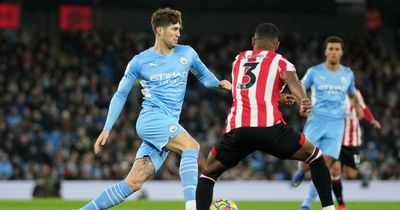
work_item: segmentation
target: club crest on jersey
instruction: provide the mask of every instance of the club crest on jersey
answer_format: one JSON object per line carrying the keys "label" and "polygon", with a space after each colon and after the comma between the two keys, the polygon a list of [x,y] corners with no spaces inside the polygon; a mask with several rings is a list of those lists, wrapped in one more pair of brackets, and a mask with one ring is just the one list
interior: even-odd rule
{"label": "club crest on jersey", "polygon": [[183,57],[180,57],[180,62],[182,65],[186,65],[188,61],[186,57],[185,56],[181,56]]}
{"label": "club crest on jersey", "polygon": [[344,77],[340,77],[342,78],[340,79],[342,83],[346,84],[347,82],[347,78],[343,76]]}
{"label": "club crest on jersey", "polygon": [[168,129],[170,133],[171,132],[172,133],[176,131],[177,130],[177,126],[173,124],[174,125],[170,125]]}

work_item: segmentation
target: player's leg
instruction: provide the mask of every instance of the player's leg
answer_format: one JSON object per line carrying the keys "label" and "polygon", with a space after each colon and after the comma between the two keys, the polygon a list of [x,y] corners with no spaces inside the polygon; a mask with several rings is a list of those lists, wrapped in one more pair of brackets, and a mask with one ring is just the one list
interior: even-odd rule
{"label": "player's leg", "polygon": [[[302,134],[283,124],[278,124],[271,127],[265,128],[265,131],[259,135],[263,135],[262,141],[257,142],[258,148],[263,151],[267,152],[282,159],[291,159],[304,161],[309,165],[311,173],[312,180],[317,187],[321,200],[323,210],[334,210],[333,202],[331,192],[331,180],[329,171],[326,165],[321,151],[316,147]],[[308,205],[307,210],[312,205]]]}
{"label": "player's leg", "polygon": [[[229,168],[214,158],[212,154],[214,152],[210,152],[207,161],[205,168],[200,175],[196,191],[196,198],[197,210],[208,210],[210,209],[210,205],[212,201],[213,195],[213,191],[215,183],[220,175]],[[214,146],[213,149],[215,149]]]}
{"label": "player's leg", "polygon": [[[359,149],[355,147],[342,146],[339,159],[340,161],[336,161],[333,165],[331,169],[332,179],[332,185],[333,191],[337,199],[338,204],[338,210],[346,210],[343,194],[343,186],[341,181],[342,173],[349,179],[355,179],[358,174],[358,169],[360,162],[359,153]],[[343,173],[341,172],[343,168]]]}
{"label": "player's leg", "polygon": [[[319,195],[318,190],[316,187],[316,184],[313,179],[313,182],[310,183],[307,195],[301,206],[302,206],[302,209],[309,209],[316,198]],[[324,155],[324,158],[322,158],[323,162],[325,162],[325,166],[327,166],[329,174],[331,166],[335,159],[334,159],[331,157]],[[330,181],[331,179],[332,181],[331,175],[330,173]],[[321,148],[319,151],[323,151]],[[318,147],[314,147],[317,149],[318,149]],[[309,163],[308,165],[311,167],[311,166]],[[328,184],[331,186],[332,182],[331,184]],[[320,146],[324,147],[323,145]]]}
{"label": "player's leg", "polygon": [[249,133],[254,134],[257,133],[252,131],[257,128],[239,128],[233,130],[222,137],[211,150],[208,157],[206,165],[199,178],[199,181],[197,186],[196,195],[197,210],[209,210],[213,197],[213,193],[214,185],[220,175],[229,168],[233,167],[239,163],[242,159],[254,151],[254,143],[249,142]]}
{"label": "player's leg", "polygon": [[341,180],[342,174],[342,165],[341,161],[343,156],[343,148],[339,158],[339,161],[335,161],[332,165],[330,171],[332,175],[332,189],[338,203],[339,207],[340,210],[343,210],[343,208],[345,209],[344,205],[343,194],[343,189]]}
{"label": "player's leg", "polygon": [[293,176],[291,181],[291,185],[294,187],[298,187],[301,183],[302,182],[307,171],[309,171],[309,168],[307,164],[301,161],[298,162],[298,167],[296,172]]}
{"label": "player's leg", "polygon": [[[356,168],[351,166],[343,165],[343,168],[342,166],[344,176],[348,179],[356,179],[358,175],[358,168]],[[346,210],[345,205],[344,199],[342,193],[338,196],[341,196],[341,201],[338,200],[340,199],[337,199],[339,204],[338,210]],[[340,185],[342,192],[343,190],[342,183],[340,181]],[[338,197],[337,195],[336,197]]]}
{"label": "player's leg", "polygon": [[[314,145],[318,147],[320,143],[320,139],[323,137],[325,128],[323,127],[323,123],[317,119],[313,118],[309,118],[306,123],[304,127],[304,134],[311,140]],[[292,176],[291,185],[294,187],[298,187],[301,183],[304,177],[306,172],[310,170],[309,169],[308,164],[304,163],[303,161],[299,161],[298,164],[297,170],[293,177]]]}
{"label": "player's leg", "polygon": [[349,179],[354,179],[357,177],[358,171],[357,169],[345,165],[341,166],[343,165],[338,161],[336,161],[333,165],[331,169],[332,179],[332,188],[338,203],[338,210],[346,210],[343,194],[343,188],[341,176],[337,176],[337,171],[342,169],[343,167],[343,175]]}
{"label": "player's leg", "polygon": [[81,209],[86,210],[101,210],[109,208],[118,204],[122,202],[129,196],[133,193],[141,189],[143,183],[151,177],[155,173],[155,169],[149,157],[143,157],[135,161],[126,179],[109,187],[102,192],[99,196],[90,202]]}
{"label": "player's leg", "polygon": [[358,169],[355,169],[355,168],[344,165],[343,168],[343,172],[344,176],[348,179],[356,179],[358,175],[359,171],[358,173]]}
{"label": "player's leg", "polygon": [[[330,169],[333,162],[339,158],[344,127],[344,120],[328,120],[322,121],[320,120],[319,128],[324,135],[317,141],[317,146],[323,153],[326,165]],[[315,186],[312,186],[316,183],[311,183],[307,196],[302,205],[305,206],[310,206],[317,195],[316,191]],[[313,126],[319,126],[314,124]]]}
{"label": "player's leg", "polygon": [[195,197],[196,189],[198,178],[198,154],[200,146],[199,145],[194,138],[192,138],[185,130],[176,136],[170,139],[166,146],[168,150],[175,152],[181,155],[181,158],[179,170],[185,202],[185,207],[187,210],[191,209],[195,209],[196,206],[195,201]]}
{"label": "player's leg", "polygon": [[[181,155],[180,172],[181,179],[185,202],[185,209],[195,209],[195,188],[197,184],[198,168],[198,157],[199,145],[186,131],[179,123],[177,119],[167,115],[161,110],[154,109],[150,111],[142,112],[139,117],[136,124],[137,133],[142,140],[152,146],[159,151],[164,151],[165,149],[169,151],[175,152]],[[166,159],[162,159],[162,162]]]}
{"label": "player's leg", "polygon": [[301,160],[308,164],[311,172],[312,183],[310,187],[308,195],[302,205],[302,209],[310,209],[310,207],[317,194],[319,195],[323,209],[334,209],[332,197],[331,192],[331,177],[323,156],[321,151],[316,147],[309,141],[305,139],[303,146],[296,152],[292,155],[291,159]]}

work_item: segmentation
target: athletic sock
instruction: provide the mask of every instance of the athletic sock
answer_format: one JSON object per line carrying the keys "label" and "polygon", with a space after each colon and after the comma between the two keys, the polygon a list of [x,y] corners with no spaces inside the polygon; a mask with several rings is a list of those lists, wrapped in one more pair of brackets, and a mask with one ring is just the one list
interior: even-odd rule
{"label": "athletic sock", "polygon": [[213,189],[216,181],[216,177],[211,177],[205,172],[203,172],[200,176],[197,187],[196,192],[196,200],[197,210],[209,210],[212,201],[213,195]]}
{"label": "athletic sock", "polygon": [[320,156],[309,160],[306,162],[309,164],[311,173],[312,181],[318,193],[319,197],[320,198],[322,207],[325,207],[333,205],[332,193],[331,178],[330,173],[325,163],[324,159],[322,155],[318,155]]}
{"label": "athletic sock", "polygon": [[311,208],[313,202],[316,198],[318,195],[318,193],[312,181],[309,186],[308,192],[305,199],[302,204],[301,206],[306,206]]}
{"label": "athletic sock", "polygon": [[339,205],[344,205],[343,195],[342,193],[343,191],[341,179],[340,177],[336,178],[337,177],[333,177],[332,180],[332,188],[337,200],[337,201]]}
{"label": "athletic sock", "polygon": [[82,208],[82,210],[101,210],[109,208],[118,204],[125,200],[128,196],[130,196],[133,192],[129,187],[126,181],[127,180],[124,180],[111,186],[104,190],[98,197],[94,199]]}
{"label": "athletic sock", "polygon": [[182,153],[179,171],[181,179],[182,188],[184,196],[184,200],[186,201],[190,201],[195,200],[196,187],[198,179],[198,152],[195,150],[186,150]]}

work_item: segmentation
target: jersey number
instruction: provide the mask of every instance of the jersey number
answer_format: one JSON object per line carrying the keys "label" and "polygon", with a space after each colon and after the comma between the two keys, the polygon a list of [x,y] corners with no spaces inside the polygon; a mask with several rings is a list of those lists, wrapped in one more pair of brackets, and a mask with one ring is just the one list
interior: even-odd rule
{"label": "jersey number", "polygon": [[238,84],[238,88],[241,89],[247,89],[253,86],[256,80],[256,75],[251,71],[254,70],[256,68],[259,63],[259,62],[252,63],[248,62],[243,65],[245,68],[245,74],[242,78],[241,83]]}

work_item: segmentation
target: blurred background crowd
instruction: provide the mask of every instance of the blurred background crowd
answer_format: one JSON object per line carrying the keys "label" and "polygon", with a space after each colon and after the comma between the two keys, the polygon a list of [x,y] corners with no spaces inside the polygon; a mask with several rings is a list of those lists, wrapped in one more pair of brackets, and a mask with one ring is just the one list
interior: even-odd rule
{"label": "blurred background crowd", "polygon": [[[154,40],[151,31],[107,29],[82,32],[50,32],[32,29],[0,30],[0,179],[34,179],[49,175],[65,180],[78,179],[122,179],[128,172],[141,142],[135,131],[135,123],[141,108],[142,97],[139,83],[134,86],[122,112],[110,135],[108,142],[99,155],[94,155],[93,144],[103,127],[107,115],[109,102],[115,91],[127,64],[135,54],[152,46]],[[361,34],[340,34],[345,42],[345,52],[343,64],[351,67],[355,74],[357,85],[363,93],[365,101],[382,125],[382,130],[375,130],[367,123],[363,122],[363,140],[361,172],[374,179],[386,180],[393,179],[400,179],[400,56],[400,28],[384,27]],[[226,115],[231,103],[231,95],[223,91],[206,89],[190,74],[180,122],[201,145],[200,160],[201,168],[204,164],[210,148],[221,137]],[[236,54],[243,50],[251,48],[250,42],[253,31],[217,33],[184,32],[179,43],[190,45],[196,50],[204,63],[220,78],[230,78],[231,64]],[[299,77],[303,76],[307,68],[323,61],[323,51],[326,34],[317,32],[304,32],[290,33],[283,30],[281,37],[281,46],[278,51],[295,64]],[[292,161],[283,161],[272,156],[259,153],[254,153],[224,175],[223,179],[248,179],[289,180],[296,169],[296,163]],[[171,153],[166,162],[154,178],[164,180],[179,179],[178,166],[180,157]],[[296,107],[280,106],[286,121],[295,128],[302,129],[305,119],[298,117]]]}

